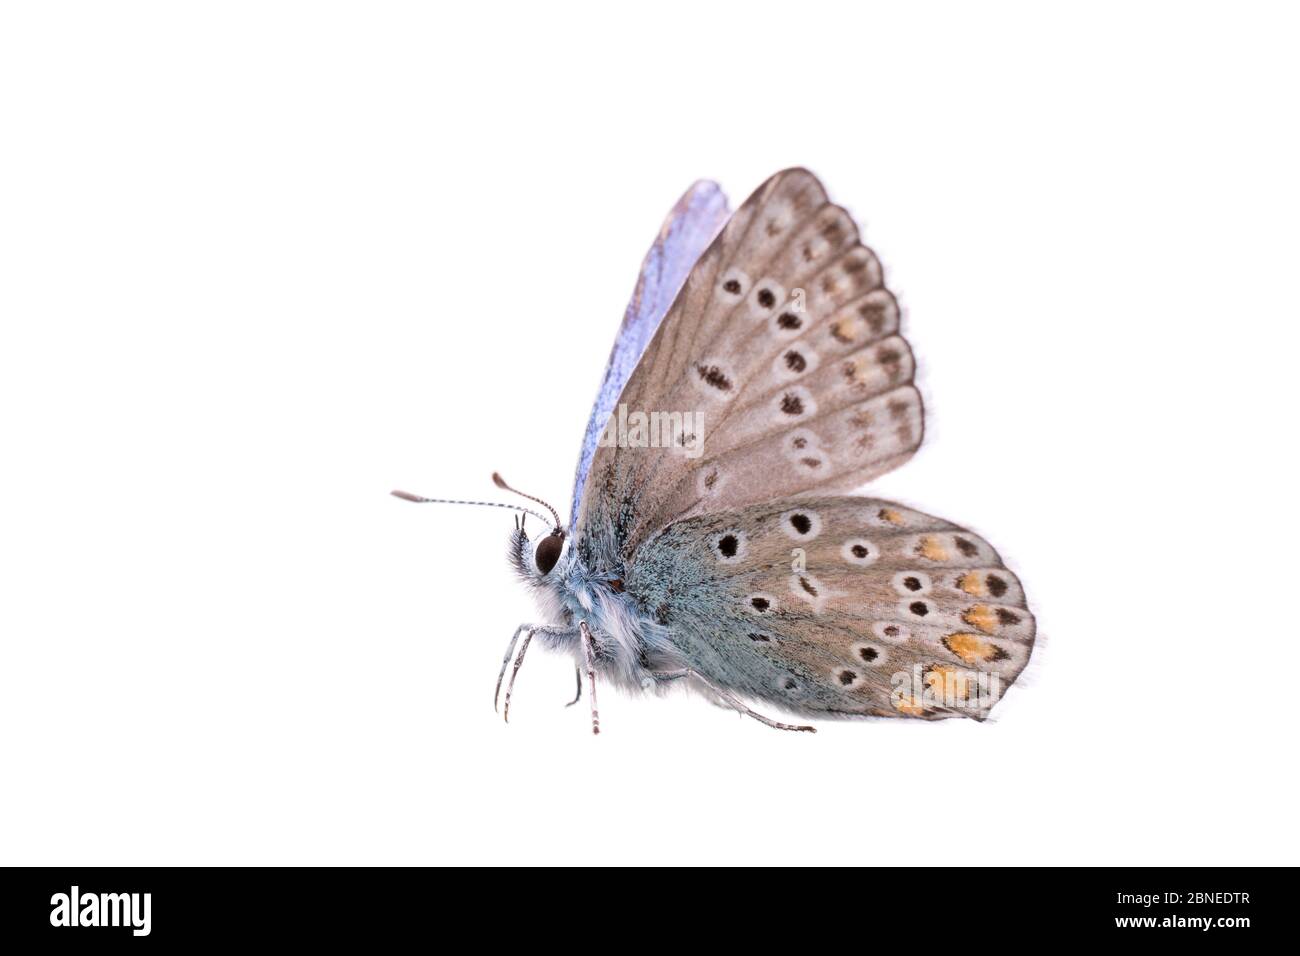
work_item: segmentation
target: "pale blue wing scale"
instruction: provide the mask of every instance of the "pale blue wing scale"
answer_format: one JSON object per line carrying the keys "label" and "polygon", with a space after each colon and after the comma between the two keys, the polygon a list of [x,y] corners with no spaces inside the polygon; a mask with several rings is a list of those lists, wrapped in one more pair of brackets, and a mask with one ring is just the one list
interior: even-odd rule
{"label": "pale blue wing scale", "polygon": [[575,476],[569,527],[575,527],[580,501],[600,435],[613,411],[626,383],[693,266],[731,214],[725,196],[716,183],[701,180],[695,183],[682,197],[667,216],[654,243],[645,257],[635,289],[613,347],[584,436]]}

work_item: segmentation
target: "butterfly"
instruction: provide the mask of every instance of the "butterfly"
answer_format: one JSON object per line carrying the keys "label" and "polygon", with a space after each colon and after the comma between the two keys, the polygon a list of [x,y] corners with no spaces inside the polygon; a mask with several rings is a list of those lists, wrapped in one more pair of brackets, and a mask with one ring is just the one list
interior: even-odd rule
{"label": "butterfly", "polygon": [[[519,515],[508,543],[508,562],[539,602],[543,623],[520,624],[510,641],[497,679],[495,703],[513,659],[505,700],[506,720],[515,679],[532,640],[574,657],[579,701],[587,680],[593,733],[600,733],[596,679],[639,693],[689,685],[721,704],[778,729],[813,732],[814,726],[777,721],[754,708],[774,708],[803,719],[857,717],[984,718],[1029,661],[1036,630],[1020,582],[983,538],[957,525],[890,501],[848,493],[908,460],[923,440],[924,419],[911,348],[899,332],[899,308],[874,253],[861,243],[855,223],[806,169],[777,172],[731,214],[717,184],[697,181],[671,210],[647,256],[617,337],[582,443],[567,524],[543,500],[524,494],[552,515],[509,504],[548,523],[552,530],[531,540]],[[393,494],[418,502],[442,501],[399,492]],[[519,493],[495,474],[498,487]]]}

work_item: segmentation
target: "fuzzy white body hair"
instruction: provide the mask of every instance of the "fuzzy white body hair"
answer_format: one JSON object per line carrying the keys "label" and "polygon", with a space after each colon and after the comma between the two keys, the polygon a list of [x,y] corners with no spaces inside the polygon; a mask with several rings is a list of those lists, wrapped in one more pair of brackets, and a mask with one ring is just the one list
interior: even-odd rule
{"label": "fuzzy white body hair", "polygon": [[530,541],[521,529],[511,535],[508,556],[517,574],[530,588],[538,604],[542,623],[555,630],[538,632],[538,640],[548,647],[571,656],[580,671],[586,666],[577,623],[585,622],[592,635],[596,651],[596,672],[628,691],[642,692],[657,686],[656,675],[686,666],[669,641],[667,630],[639,610],[631,597],[612,588],[608,577],[588,570],[575,549],[566,545],[555,567],[546,574],[538,572],[534,558],[536,543]]}

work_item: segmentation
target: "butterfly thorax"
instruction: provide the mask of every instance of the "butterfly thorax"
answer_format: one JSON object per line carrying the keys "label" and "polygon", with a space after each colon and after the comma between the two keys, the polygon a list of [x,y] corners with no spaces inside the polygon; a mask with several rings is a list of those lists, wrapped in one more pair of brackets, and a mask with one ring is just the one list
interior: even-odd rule
{"label": "butterfly thorax", "polygon": [[596,665],[605,677],[616,680],[627,689],[645,689],[654,683],[654,675],[682,667],[680,658],[671,646],[668,631],[641,607],[635,596],[625,590],[618,568],[590,567],[577,548],[567,547],[550,573],[540,574],[530,556],[536,546],[521,529],[512,533],[508,554],[512,567],[534,595],[544,622],[556,630],[539,633],[538,639],[554,649],[569,653],[580,664],[582,655],[577,633],[578,622],[585,622],[592,634],[597,650]]}

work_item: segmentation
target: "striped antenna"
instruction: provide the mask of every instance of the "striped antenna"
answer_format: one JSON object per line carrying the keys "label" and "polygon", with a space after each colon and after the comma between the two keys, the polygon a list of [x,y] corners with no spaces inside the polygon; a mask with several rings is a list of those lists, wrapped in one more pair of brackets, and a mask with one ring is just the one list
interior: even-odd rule
{"label": "striped antenna", "polygon": [[492,476],[494,482],[498,487],[516,494],[529,500],[536,502],[549,510],[554,518],[554,527],[556,532],[563,532],[563,526],[554,508],[541,499],[521,492],[507,484],[499,473],[494,472]]}
{"label": "striped antenna", "polygon": [[503,508],[520,511],[533,515],[544,523],[547,521],[546,516],[525,507],[506,503],[447,499],[437,499],[420,496],[402,490],[395,490],[390,493],[395,497],[415,503],[440,503],[462,505],[485,506]]}

